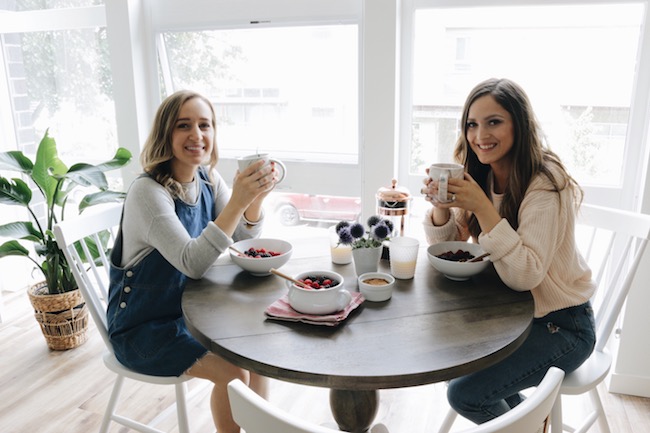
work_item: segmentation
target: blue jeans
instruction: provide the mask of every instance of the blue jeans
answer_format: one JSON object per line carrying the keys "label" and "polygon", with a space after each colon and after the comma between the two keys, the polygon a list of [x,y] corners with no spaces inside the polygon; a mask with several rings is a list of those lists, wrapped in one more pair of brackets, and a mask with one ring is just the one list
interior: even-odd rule
{"label": "blue jeans", "polygon": [[503,414],[524,400],[519,391],[539,384],[550,367],[555,366],[569,373],[575,370],[589,357],[595,345],[595,329],[592,305],[588,302],[581,305],[553,312],[541,318],[534,319],[531,332],[520,348],[507,358],[499,363],[485,369],[450,381],[447,394],[450,405],[461,415],[478,424],[486,422]]}

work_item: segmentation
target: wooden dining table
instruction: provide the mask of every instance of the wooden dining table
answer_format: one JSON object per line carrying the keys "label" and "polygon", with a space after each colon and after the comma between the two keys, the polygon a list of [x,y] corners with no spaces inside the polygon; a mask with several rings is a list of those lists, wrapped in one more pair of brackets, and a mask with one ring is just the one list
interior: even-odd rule
{"label": "wooden dining table", "polygon": [[[516,292],[503,284],[490,264],[486,270],[466,281],[452,281],[434,269],[427,260],[425,247],[419,251],[414,279],[396,281],[391,299],[381,302],[365,301],[336,327],[278,320],[265,316],[266,307],[287,293],[286,280],[274,275],[261,277],[253,276],[232,263],[227,255],[222,256],[202,279],[188,282],[182,301],[184,319],[192,334],[210,350],[236,365],[264,376],[295,383],[329,388],[331,413],[342,431],[367,432],[375,417],[379,403],[379,390],[415,386],[449,380],[487,367],[502,360],[519,347],[530,331],[534,308],[530,292]],[[294,244],[294,256],[280,270],[292,276],[305,271],[334,270],[343,276],[346,289],[353,293],[358,291],[354,265],[332,265],[327,238],[300,243],[302,251]],[[380,260],[380,271],[390,272],[388,260]]]}

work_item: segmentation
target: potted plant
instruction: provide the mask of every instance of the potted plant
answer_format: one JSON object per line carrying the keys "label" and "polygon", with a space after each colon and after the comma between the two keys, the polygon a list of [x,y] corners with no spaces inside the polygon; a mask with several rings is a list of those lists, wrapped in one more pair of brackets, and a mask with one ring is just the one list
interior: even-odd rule
{"label": "potted plant", "polygon": [[335,226],[335,230],[338,235],[340,244],[352,245],[352,253],[356,274],[360,275],[367,272],[376,272],[381,258],[383,242],[388,239],[393,229],[393,223],[389,220],[375,215],[368,218],[367,222],[368,230],[361,223],[351,223],[347,221],[341,221]]}
{"label": "potted plant", "polygon": [[[42,202],[37,200],[27,182],[18,177],[10,179],[0,176],[0,203],[25,207],[31,217],[29,221],[15,221],[0,226],[0,237],[14,238],[0,245],[0,258],[10,256],[20,256],[31,260],[45,280],[29,288],[28,294],[49,347],[55,350],[65,350],[82,344],[86,339],[87,312],[82,298],[63,252],[58,247],[52,231],[53,226],[64,218],[70,193],[78,187],[91,188],[95,190],[83,197],[78,207],[79,213],[90,206],[123,200],[125,193],[109,190],[104,172],[122,167],[131,160],[131,154],[127,149],[119,148],[112,159],[97,165],[78,163],[68,167],[59,159],[55,140],[46,131],[39,145],[33,162],[20,151],[0,152],[0,170],[19,172],[30,180],[39,192],[46,207],[44,218],[39,219],[35,212],[35,205]],[[33,242],[35,257],[23,246],[22,241]]]}

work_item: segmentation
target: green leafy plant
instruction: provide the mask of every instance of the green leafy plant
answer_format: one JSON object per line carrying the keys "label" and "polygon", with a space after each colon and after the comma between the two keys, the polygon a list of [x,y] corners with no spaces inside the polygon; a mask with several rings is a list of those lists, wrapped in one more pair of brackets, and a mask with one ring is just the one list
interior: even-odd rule
{"label": "green leafy plant", "polygon": [[[55,140],[46,131],[39,145],[33,162],[20,151],[0,152],[0,170],[19,172],[31,180],[43,197],[46,208],[45,220],[40,222],[34,210],[36,200],[29,185],[22,179],[17,177],[10,179],[0,176],[0,204],[14,205],[25,207],[31,216],[31,221],[15,221],[0,226],[0,237],[14,238],[0,245],[0,258],[10,256],[22,256],[32,261],[44,276],[50,294],[62,293],[76,289],[76,283],[63,253],[58,247],[52,229],[57,222],[64,219],[66,205],[71,192],[78,187],[93,187],[99,190],[88,194],[79,203],[78,212],[97,204],[122,201],[125,193],[109,190],[104,172],[119,168],[130,162],[132,155],[127,149],[119,148],[112,159],[97,165],[78,163],[68,167],[59,159]],[[37,258],[33,258],[29,250],[18,241],[29,241],[34,243],[34,248]]]}

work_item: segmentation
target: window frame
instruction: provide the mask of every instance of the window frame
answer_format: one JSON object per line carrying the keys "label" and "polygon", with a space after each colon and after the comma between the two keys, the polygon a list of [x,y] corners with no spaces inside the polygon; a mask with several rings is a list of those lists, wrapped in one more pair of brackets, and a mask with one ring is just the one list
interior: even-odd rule
{"label": "window frame", "polygon": [[[621,187],[607,187],[591,185],[582,185],[585,192],[585,202],[626,209],[639,210],[641,197],[645,188],[645,174],[648,166],[647,155],[649,144],[648,119],[650,115],[650,6],[648,0],[634,0],[626,3],[642,4],[646,10],[641,29],[642,34],[639,41],[638,62],[633,81],[632,100],[630,106],[630,115],[625,146],[624,165],[624,176]],[[409,176],[409,150],[411,142],[410,126],[412,122],[411,72],[413,61],[413,40],[415,11],[421,9],[518,6],[551,6],[615,4],[617,0],[550,0],[495,0],[487,4],[479,0],[404,0],[404,11],[401,22],[402,33],[401,46],[402,60],[400,90],[400,149],[399,172],[404,173],[403,177],[408,177],[408,185],[420,185],[422,176]]]}
{"label": "window frame", "polygon": [[[151,8],[151,31],[156,44],[156,50],[160,56],[162,48],[162,33],[172,31],[190,31],[279,27],[290,26],[341,24],[353,24],[359,27],[359,44],[361,44],[361,2],[345,0],[306,2],[298,0],[285,0],[274,2],[259,0],[222,0],[218,1],[190,0],[181,3],[173,0],[155,0],[155,8]],[[353,164],[347,163],[315,162],[305,164],[304,160],[283,159],[290,175],[276,188],[278,192],[291,192],[330,195],[361,196],[361,152],[359,152],[359,161]],[[236,159],[221,154],[219,165],[220,172],[229,183],[237,169]],[[158,83],[158,76],[152,76],[149,81],[155,82],[154,93],[163,94]],[[162,65],[163,77],[166,77],[167,65]],[[156,106],[151,106],[149,111],[154,112],[160,101],[156,101]],[[361,45],[358,69],[361,75]],[[357,121],[361,122],[361,107]],[[359,87],[361,87],[361,76],[359,76]],[[159,57],[164,60],[165,52]],[[361,124],[357,129],[361,132]]]}

